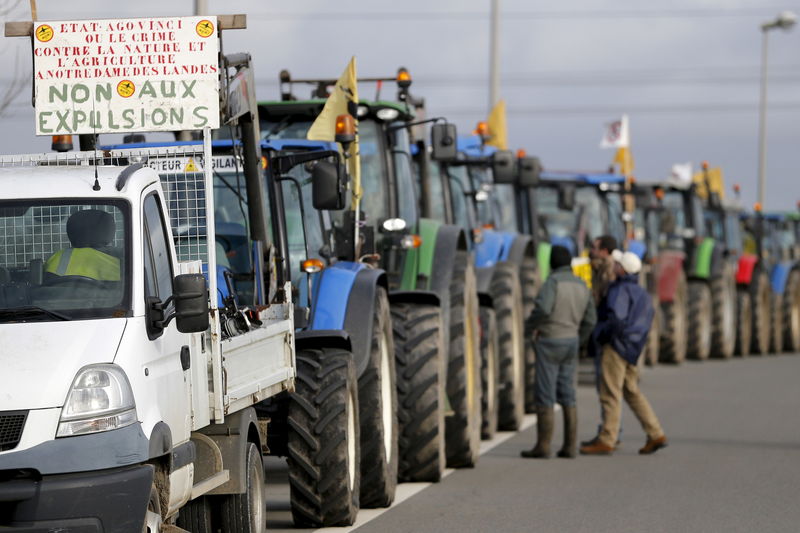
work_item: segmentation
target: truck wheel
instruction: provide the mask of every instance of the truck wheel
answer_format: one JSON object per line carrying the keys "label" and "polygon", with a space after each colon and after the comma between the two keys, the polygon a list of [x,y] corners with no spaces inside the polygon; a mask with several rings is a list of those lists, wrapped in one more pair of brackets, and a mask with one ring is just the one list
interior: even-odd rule
{"label": "truck wheel", "polygon": [[658,362],[660,346],[661,327],[662,316],[661,307],[659,304],[657,296],[652,296],[652,302],[654,313],[651,328],[648,334],[648,339],[645,346],[644,357],[644,363],[648,366],[655,366]]}
{"label": "truck wheel", "polygon": [[361,486],[360,499],[362,508],[388,507],[393,502],[397,483],[398,467],[398,449],[397,392],[395,374],[395,353],[389,304],[385,289],[379,286],[376,295],[376,308],[373,323],[371,350],[366,369],[359,378],[359,416],[361,428]]}
{"label": "truck wheel", "polygon": [[686,356],[687,304],[687,288],[685,278],[681,273],[676,290],[673,301],[661,304],[661,308],[664,327],[661,332],[659,358],[660,362],[679,364],[683,362]]}
{"label": "truck wheel", "polygon": [[524,416],[525,398],[525,360],[521,289],[517,274],[511,265],[501,263],[496,266],[490,287],[490,291],[496,316],[499,344],[500,378],[498,425],[499,430],[516,431],[521,425]]}
{"label": "truck wheel", "polygon": [[800,270],[794,270],[790,273],[787,283],[784,295],[783,305],[784,341],[784,346],[787,351],[792,352],[796,352],[800,351]]}
{"label": "truck wheel", "polygon": [[[539,276],[535,257],[525,256],[520,267],[520,282],[522,291],[523,309],[523,321],[529,317],[534,307],[535,299],[539,289]],[[525,388],[525,413],[535,413],[536,409],[535,402],[534,386],[535,376],[535,351],[532,344],[528,339],[524,339],[525,361],[525,372],[524,376]]]}
{"label": "truck wheel", "polygon": [[357,380],[352,353],[338,349],[311,349],[298,352],[296,356],[296,390],[290,396],[288,415],[288,459],[291,508],[295,526],[302,527],[351,526],[355,520],[359,507],[360,481],[360,435]]}
{"label": "truck wheel", "polygon": [[226,531],[233,531],[245,533],[262,533],[266,531],[265,499],[265,477],[260,450],[255,443],[248,442],[246,453],[246,492],[242,494],[234,494],[221,497],[220,510],[221,530]]}
{"label": "truck wheel", "polygon": [[158,533],[161,531],[162,519],[162,514],[159,493],[155,483],[151,487],[149,499],[145,517],[145,521],[142,529],[142,533]]}
{"label": "truck wheel", "polygon": [[177,521],[177,526],[187,531],[194,533],[213,533],[211,510],[211,498],[203,496],[187,502],[181,509]]}
{"label": "truck wheel", "polygon": [[490,440],[496,433],[498,422],[498,400],[499,378],[498,337],[495,313],[492,308],[481,306],[480,311],[481,339],[480,344],[481,355],[482,411],[481,439]]}
{"label": "truck wheel", "polygon": [[729,358],[733,355],[736,337],[736,304],[737,296],[734,274],[727,264],[722,275],[712,280],[710,285],[711,293],[711,356],[717,358]]}
{"label": "truck wheel", "polygon": [[446,416],[446,449],[447,465],[451,467],[471,467],[476,464],[479,456],[481,420],[481,403],[479,317],[476,278],[473,265],[467,260],[462,261],[456,260],[449,290],[451,299],[450,318],[450,341],[447,370],[446,391],[452,412]]}
{"label": "truck wheel", "polygon": [[768,278],[764,272],[759,270],[753,276],[750,288],[750,295],[752,303],[752,324],[751,353],[758,355],[765,355],[769,352],[770,338],[770,322],[771,290]]}
{"label": "truck wheel", "polygon": [[445,468],[445,409],[446,405],[444,375],[445,371],[444,363],[446,355],[442,345],[441,316],[437,306],[402,303],[391,307],[394,336],[399,430],[399,480],[406,482],[439,482]]}
{"label": "truck wheel", "polygon": [[770,331],[770,342],[771,354],[775,355],[783,352],[784,329],[783,316],[783,305],[785,294],[772,293],[772,297]]}
{"label": "truck wheel", "polygon": [[752,329],[753,325],[752,318],[752,305],[749,292],[745,289],[739,289],[737,292],[737,328],[735,353],[743,357],[747,357],[750,353],[752,338]]}
{"label": "truck wheel", "polygon": [[691,281],[689,285],[688,325],[687,346],[687,358],[699,360],[706,360],[710,354],[711,340],[711,292],[708,284],[703,281]]}

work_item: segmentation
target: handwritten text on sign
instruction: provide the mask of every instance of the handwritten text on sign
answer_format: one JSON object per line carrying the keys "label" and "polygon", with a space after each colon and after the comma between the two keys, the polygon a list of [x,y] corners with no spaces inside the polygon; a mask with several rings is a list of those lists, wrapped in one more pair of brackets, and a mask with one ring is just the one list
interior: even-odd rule
{"label": "handwritten text on sign", "polygon": [[34,25],[34,67],[36,135],[193,130],[219,126],[219,81],[217,23],[216,17],[181,17],[177,18],[125,19],[78,21],[50,21]]}

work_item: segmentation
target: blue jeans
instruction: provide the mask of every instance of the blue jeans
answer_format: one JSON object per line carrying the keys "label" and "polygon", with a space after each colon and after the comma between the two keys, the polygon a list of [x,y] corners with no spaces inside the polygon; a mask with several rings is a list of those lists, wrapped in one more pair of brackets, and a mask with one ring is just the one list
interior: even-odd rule
{"label": "blue jeans", "polygon": [[540,407],[551,408],[556,402],[565,407],[571,407],[576,405],[575,383],[579,348],[579,338],[572,338],[554,339],[542,338],[534,342],[536,355],[535,370],[535,404]]}

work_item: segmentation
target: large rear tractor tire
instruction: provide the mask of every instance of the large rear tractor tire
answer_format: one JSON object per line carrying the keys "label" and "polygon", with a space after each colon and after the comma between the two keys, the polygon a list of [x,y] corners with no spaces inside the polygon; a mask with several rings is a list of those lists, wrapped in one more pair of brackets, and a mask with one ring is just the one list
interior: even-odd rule
{"label": "large rear tractor tire", "polygon": [[711,332],[712,328],[711,319],[711,291],[708,283],[704,281],[690,281],[688,293],[689,297],[688,316],[687,357],[696,360],[704,360],[708,358],[711,350]]}
{"label": "large rear tractor tire", "polygon": [[784,343],[783,302],[784,302],[785,294],[772,293],[771,311],[770,334],[770,350],[772,355],[783,353]]}
{"label": "large rear tractor tire", "polygon": [[265,478],[261,453],[256,443],[248,442],[245,456],[246,486],[246,492],[242,494],[233,494],[221,497],[220,509],[221,531],[233,531],[245,533],[266,533],[266,521]]}
{"label": "large rear tractor tire", "polygon": [[352,353],[337,349],[300,350],[296,356],[297,375],[295,392],[291,394],[288,412],[288,459],[291,509],[296,527],[312,527],[351,526],[355,520],[359,509],[360,479],[360,434],[357,379]]}
{"label": "large rear tractor tire", "polygon": [[660,347],[660,341],[662,325],[662,312],[657,295],[653,295],[652,300],[654,314],[650,330],[648,334],[648,338],[643,355],[644,363],[648,366],[654,366],[658,363]]}
{"label": "large rear tractor tire", "polygon": [[737,289],[737,316],[736,339],[735,353],[742,357],[746,357],[750,354],[752,339],[752,331],[753,325],[752,316],[753,312],[750,294],[747,289]]}
{"label": "large rear tractor tire", "polygon": [[720,276],[713,279],[710,284],[711,294],[711,346],[710,357],[725,359],[732,357],[736,345],[737,297],[735,274],[727,265]]}
{"label": "large rear tractor tire", "polygon": [[800,270],[795,269],[791,271],[786,286],[783,303],[784,345],[785,350],[793,353],[800,352]]}
{"label": "large rear tractor tire", "polygon": [[686,337],[687,327],[687,286],[685,278],[681,274],[673,301],[661,303],[662,321],[663,327],[661,332],[659,354],[659,360],[665,363],[680,364],[685,360],[687,345]]}
{"label": "large rear tractor tire", "polygon": [[474,467],[479,457],[481,422],[481,401],[479,311],[476,279],[473,264],[468,261],[456,261],[454,265],[453,276],[450,286],[450,341],[449,345],[446,390],[451,410],[446,417],[446,448],[447,466],[452,467]]}
{"label": "large rear tractor tire", "polygon": [[496,316],[499,344],[500,378],[498,425],[499,430],[514,431],[519,429],[524,418],[525,398],[525,349],[521,290],[516,269],[508,263],[501,263],[496,266],[490,287],[490,291]]}
{"label": "large rear tractor tire", "polygon": [[358,386],[361,453],[361,486],[360,500],[362,508],[388,507],[394,499],[398,475],[398,444],[397,391],[395,371],[395,352],[389,302],[385,289],[378,286],[376,293],[376,301],[370,353],[366,369],[359,378]]}
{"label": "large rear tractor tire", "polygon": [[758,270],[753,276],[750,287],[750,296],[752,304],[752,322],[751,353],[755,355],[766,355],[770,349],[771,289],[768,277],[762,270]]}
{"label": "large rear tractor tire", "polygon": [[[520,281],[522,292],[523,314],[523,321],[529,317],[534,307],[535,298],[538,293],[540,282],[539,274],[535,257],[529,256],[525,256],[520,267]],[[528,339],[524,339],[525,361],[525,373],[524,377],[525,389],[525,413],[536,413],[534,384],[535,376],[535,351],[532,343]]]}
{"label": "large rear tractor tire", "polygon": [[391,307],[394,336],[399,430],[399,480],[406,482],[436,482],[440,480],[446,466],[445,447],[445,364],[446,354],[442,345],[441,316],[439,306],[402,303]]}
{"label": "large rear tractor tire", "polygon": [[489,440],[494,437],[498,424],[499,357],[499,345],[495,311],[491,308],[483,306],[480,309],[481,339],[481,371],[482,393],[482,415],[481,436],[482,440]]}

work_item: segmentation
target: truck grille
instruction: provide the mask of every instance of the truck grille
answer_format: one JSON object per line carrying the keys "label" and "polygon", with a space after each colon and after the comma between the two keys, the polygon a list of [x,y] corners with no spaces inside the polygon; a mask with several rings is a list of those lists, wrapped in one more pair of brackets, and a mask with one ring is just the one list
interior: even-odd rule
{"label": "truck grille", "polygon": [[17,446],[21,438],[24,425],[28,412],[26,411],[8,411],[4,412],[0,412],[0,451],[4,451],[12,449]]}

